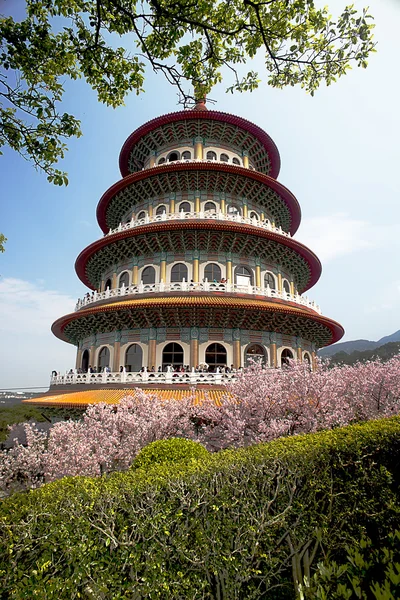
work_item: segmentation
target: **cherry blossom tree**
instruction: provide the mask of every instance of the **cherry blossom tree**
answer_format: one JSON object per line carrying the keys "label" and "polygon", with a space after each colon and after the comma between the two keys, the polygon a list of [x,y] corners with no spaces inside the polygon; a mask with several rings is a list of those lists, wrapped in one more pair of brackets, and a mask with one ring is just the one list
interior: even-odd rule
{"label": "cherry blossom tree", "polygon": [[256,362],[237,375],[235,382],[228,386],[220,405],[207,398],[199,405],[193,395],[184,400],[164,400],[155,393],[148,394],[140,390],[135,390],[117,405],[90,405],[81,420],[61,422],[54,425],[48,435],[39,433],[33,425],[26,425],[26,445],[17,444],[0,454],[0,489],[5,493],[35,487],[44,482],[75,475],[98,476],[105,473],[129,468],[140,449],[153,441],[173,437],[183,437],[199,441],[211,451],[269,441],[284,436],[308,433],[371,419],[400,414],[400,353],[384,364],[379,360],[330,368],[328,364],[320,361],[312,372],[308,364],[291,361],[289,365],[281,369],[266,368]]}

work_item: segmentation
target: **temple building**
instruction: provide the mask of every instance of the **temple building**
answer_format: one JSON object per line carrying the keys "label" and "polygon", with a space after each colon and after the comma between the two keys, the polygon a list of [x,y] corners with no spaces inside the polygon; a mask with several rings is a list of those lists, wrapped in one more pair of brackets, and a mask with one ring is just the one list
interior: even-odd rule
{"label": "temple building", "polygon": [[129,136],[121,150],[119,162],[122,177],[104,193],[97,206],[97,219],[103,235],[83,250],[76,260],[76,273],[90,291],[77,303],[75,312],[61,317],[53,325],[52,329],[57,338],[77,346],[75,373],[53,376],[50,390],[80,385],[147,386],[223,384],[254,357],[271,367],[279,367],[290,358],[313,363],[318,348],[338,341],[344,332],[338,323],[322,315],[318,305],[304,295],[320,278],[321,263],[313,252],[293,237],[301,223],[300,207],[294,195],[277,180],[280,168],[279,152],[274,142],[262,129],[243,118],[210,109],[201,100],[194,108],[164,115],[145,123]]}

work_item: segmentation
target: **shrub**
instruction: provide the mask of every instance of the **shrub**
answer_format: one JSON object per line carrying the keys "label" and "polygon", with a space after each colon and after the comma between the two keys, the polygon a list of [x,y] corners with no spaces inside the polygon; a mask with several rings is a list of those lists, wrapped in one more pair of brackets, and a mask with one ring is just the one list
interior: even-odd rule
{"label": "shrub", "polygon": [[151,443],[141,450],[135,459],[132,466],[135,469],[148,469],[156,464],[185,462],[186,463],[201,460],[207,460],[209,456],[208,451],[200,443],[190,440],[182,438],[171,438],[169,439],[156,441]]}
{"label": "shrub", "polygon": [[295,598],[295,589],[309,572],[312,578],[321,558],[344,562],[347,548],[365,533],[378,548],[399,521],[400,495],[398,477],[400,453],[400,418],[392,418],[313,434],[291,437],[242,449],[210,454],[207,460],[156,464],[151,470],[137,469],[98,478],[65,478],[32,491],[7,498],[0,507],[0,576],[2,580],[2,598],[23,599],[37,596],[45,600],[62,599],[153,599],[286,600]]}
{"label": "shrub", "polygon": [[37,422],[41,422],[45,420],[39,410],[35,407],[24,405],[16,405],[14,406],[0,407],[0,442],[5,441],[9,435],[9,427],[15,424],[18,424],[26,422],[30,420],[34,420]]}

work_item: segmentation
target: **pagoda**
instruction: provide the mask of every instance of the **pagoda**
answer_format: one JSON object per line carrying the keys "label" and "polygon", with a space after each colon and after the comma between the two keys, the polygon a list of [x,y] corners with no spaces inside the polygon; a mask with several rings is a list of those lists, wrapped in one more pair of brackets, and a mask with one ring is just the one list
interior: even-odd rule
{"label": "pagoda", "polygon": [[262,129],[242,117],[207,109],[204,101],[199,101],[193,109],[170,113],[147,122],[131,134],[122,147],[119,162],[122,177],[104,193],[97,206],[97,220],[104,235],[84,249],[76,259],[76,272],[89,291],[77,304],[75,312],[61,317],[52,326],[53,333],[62,340],[77,346],[76,370],[52,378],[50,391],[80,384],[108,387],[198,385],[222,385],[234,377],[236,371],[255,359],[270,367],[279,367],[291,359],[306,361],[312,366],[318,348],[337,342],[345,332],[338,323],[322,315],[319,307],[304,294],[319,280],[321,263],[312,251],[293,237],[300,225],[300,207],[294,195],[277,180],[280,168],[280,157],[275,143]]}

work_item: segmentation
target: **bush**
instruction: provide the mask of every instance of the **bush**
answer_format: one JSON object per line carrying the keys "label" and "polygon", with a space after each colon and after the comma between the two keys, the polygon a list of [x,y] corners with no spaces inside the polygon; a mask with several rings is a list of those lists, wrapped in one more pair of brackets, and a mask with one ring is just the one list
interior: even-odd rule
{"label": "bush", "polygon": [[5,441],[9,435],[9,426],[26,422],[30,420],[34,420],[37,422],[41,422],[45,420],[40,411],[35,407],[24,405],[15,405],[17,406],[4,407],[0,408],[0,442]]}
{"label": "bush", "polygon": [[147,469],[157,464],[168,463],[176,463],[181,462],[188,463],[199,460],[207,460],[209,456],[208,451],[200,443],[190,440],[182,438],[171,438],[169,439],[152,442],[141,450],[133,462],[132,468],[137,469]]}
{"label": "bush", "polygon": [[296,436],[242,449],[210,454],[207,460],[160,464],[149,470],[137,469],[98,478],[65,478],[32,491],[7,498],[0,507],[0,575],[2,582],[2,598],[22,599],[36,597],[46,600],[77,599],[148,599],[292,600],[305,575],[313,578],[317,563],[324,558],[341,564],[346,558],[346,548],[366,534],[376,548],[384,546],[388,533],[398,527],[400,499],[398,475],[400,454],[400,418],[391,418],[308,435]]}

